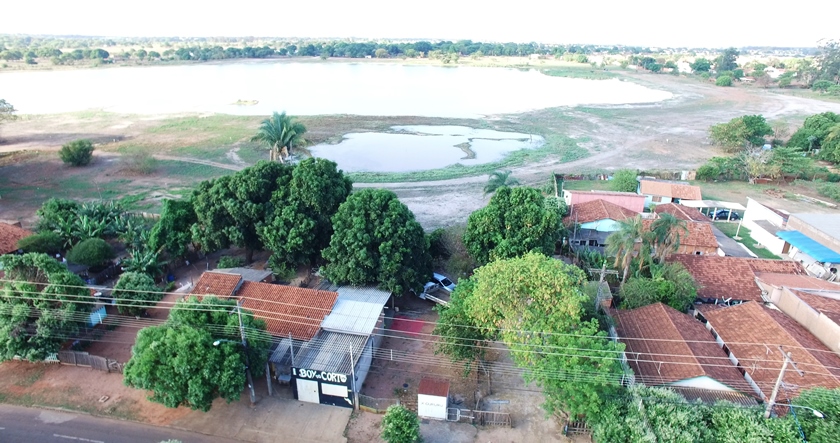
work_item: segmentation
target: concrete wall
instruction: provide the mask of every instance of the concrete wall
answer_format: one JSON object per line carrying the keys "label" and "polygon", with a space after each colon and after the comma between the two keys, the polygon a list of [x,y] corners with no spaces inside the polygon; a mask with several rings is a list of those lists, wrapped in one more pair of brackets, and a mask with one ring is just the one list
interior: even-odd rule
{"label": "concrete wall", "polygon": [[750,236],[769,251],[780,256],[783,254],[784,246],[786,242],[775,235],[767,231],[759,225],[755,224],[753,220],[745,220],[742,222],[742,226],[750,230]]}
{"label": "concrete wall", "polygon": [[840,253],[840,239],[831,236],[808,224],[800,219],[795,215],[790,215],[787,225],[787,228],[791,230],[796,230],[813,239],[835,252]]}
{"label": "concrete wall", "polygon": [[840,353],[840,326],[831,319],[808,305],[787,288],[783,288],[775,290],[769,294],[771,300],[777,307],[804,327],[834,352]]}
{"label": "concrete wall", "polygon": [[613,232],[618,230],[620,226],[619,222],[611,219],[604,219],[596,221],[581,224],[581,229],[590,229],[602,232]]}
{"label": "concrete wall", "polygon": [[681,254],[694,254],[701,253],[698,255],[713,255],[717,254],[718,250],[718,246],[712,247],[706,247],[690,245],[683,245],[681,244],[676,253]]}
{"label": "concrete wall", "polygon": [[747,198],[747,205],[743,217],[744,222],[758,220],[766,220],[780,228],[784,228],[785,224],[783,217],[760,203],[748,197]]}
{"label": "concrete wall", "polygon": [[654,196],[649,195],[645,195],[645,207],[655,206],[660,204],[673,203],[671,202],[678,203],[678,199],[672,199],[671,197],[659,196],[660,201],[653,201]]}

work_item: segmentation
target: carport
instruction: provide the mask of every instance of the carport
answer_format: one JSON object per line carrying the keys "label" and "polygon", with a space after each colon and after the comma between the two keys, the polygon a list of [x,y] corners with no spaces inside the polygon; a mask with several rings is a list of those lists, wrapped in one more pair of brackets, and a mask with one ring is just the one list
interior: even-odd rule
{"label": "carport", "polygon": [[[702,213],[710,217],[720,209],[729,209],[730,218],[732,211],[745,211],[746,209],[741,203],[712,200],[687,200],[680,202],[681,205],[697,209]],[[729,221],[729,216],[726,220]]]}

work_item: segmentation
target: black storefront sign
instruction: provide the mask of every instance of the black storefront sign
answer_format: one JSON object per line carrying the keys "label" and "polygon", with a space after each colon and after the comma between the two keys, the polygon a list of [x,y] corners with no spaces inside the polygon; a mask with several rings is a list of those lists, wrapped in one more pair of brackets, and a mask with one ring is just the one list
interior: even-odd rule
{"label": "black storefront sign", "polygon": [[354,399],[352,381],[352,377],[348,374],[319,371],[303,368],[296,368],[292,367],[292,385],[295,398],[302,401],[317,402],[321,404],[352,408]]}

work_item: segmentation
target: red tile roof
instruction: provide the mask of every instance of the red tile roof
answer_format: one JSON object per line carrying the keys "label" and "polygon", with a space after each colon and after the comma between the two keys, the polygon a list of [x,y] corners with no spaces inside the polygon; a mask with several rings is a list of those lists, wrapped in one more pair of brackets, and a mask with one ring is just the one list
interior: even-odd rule
{"label": "red tile roof", "polygon": [[797,262],[785,260],[775,260],[708,255],[675,254],[669,257],[669,261],[679,262],[687,269],[698,285],[698,297],[709,298],[762,301],[761,290],[755,282],[755,273],[760,272],[766,272],[804,275],[806,270]]}
{"label": "red tile roof", "polygon": [[266,329],[270,334],[280,337],[288,337],[290,333],[294,339],[309,341],[317,333],[325,316],[330,313],[338,296],[336,292],[317,290],[283,285],[245,281],[237,292],[237,296],[242,300],[241,306],[253,312],[255,317],[262,319],[266,322]]}
{"label": "red tile roof", "polygon": [[12,253],[19,249],[17,246],[18,241],[34,234],[30,231],[26,230],[19,227],[4,223],[0,223],[0,255]]}
{"label": "red tile roof", "polygon": [[[680,230],[680,245],[682,246],[703,248],[706,249],[718,247],[718,243],[710,224],[708,223],[690,222],[686,222],[685,226],[688,232]],[[646,230],[650,231],[653,220],[642,220]]]}
{"label": "red tile roof", "polygon": [[212,295],[224,299],[231,297],[242,279],[241,275],[219,272],[209,271],[203,273],[189,294],[197,296],[199,299],[204,295]]}
{"label": "red tile roof", "polygon": [[786,388],[779,391],[778,399],[783,400],[795,397],[800,390],[820,386],[830,388],[840,387],[840,356],[829,350],[826,346],[794,320],[780,311],[768,308],[757,302],[748,302],[739,305],[704,313],[706,319],[734,357],[738,359],[739,365],[755,382],[766,397],[770,395],[783,363],[783,358],[779,346],[786,352],[791,354],[791,358],[805,375],[801,376],[789,366],[785,374],[783,381]]}
{"label": "red tile roof", "polygon": [[697,209],[673,203],[668,203],[666,204],[662,204],[656,205],[653,209],[654,212],[659,213],[668,213],[681,220],[710,223],[711,219],[703,214]]}
{"label": "red tile roof", "polygon": [[757,278],[766,283],[778,287],[783,287],[805,289],[816,289],[840,291],[840,284],[831,282],[806,275],[796,275],[781,273],[759,272],[755,274]]}
{"label": "red tile roof", "polygon": [[836,323],[840,325],[840,299],[830,297],[829,294],[835,297],[840,297],[840,292],[827,293],[820,291],[808,291],[792,290],[792,292],[810,307],[826,316]]}
{"label": "red tile roof", "polygon": [[607,219],[620,221],[637,216],[639,214],[615,204],[604,200],[599,199],[584,203],[572,205],[569,215],[563,221],[568,224],[575,223],[582,224]]}
{"label": "red tile roof", "polygon": [[643,307],[626,311],[618,311],[616,318],[616,328],[620,341],[626,344],[626,356],[640,382],[650,385],[661,385],[701,376],[707,376],[740,391],[750,392],[744,379],[727,357],[724,351],[714,342],[714,338],[704,325],[691,317],[661,303],[657,303]]}
{"label": "red tile roof", "polygon": [[422,378],[418,388],[418,394],[442,397],[448,397],[450,388],[450,381],[442,380],[425,377]]}
{"label": "red tile roof", "polygon": [[664,181],[644,180],[640,180],[640,188],[639,193],[645,195],[662,196],[687,200],[702,200],[701,189],[697,186]]}

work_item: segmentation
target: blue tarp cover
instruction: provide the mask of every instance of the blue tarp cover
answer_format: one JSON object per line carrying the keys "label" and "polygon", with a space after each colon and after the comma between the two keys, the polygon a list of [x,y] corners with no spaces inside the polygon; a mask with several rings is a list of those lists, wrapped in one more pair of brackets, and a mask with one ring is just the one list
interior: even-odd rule
{"label": "blue tarp cover", "polygon": [[840,263],[840,254],[830,249],[811,238],[798,231],[792,230],[790,231],[779,231],[776,235],[809,256],[819,262],[826,263]]}

